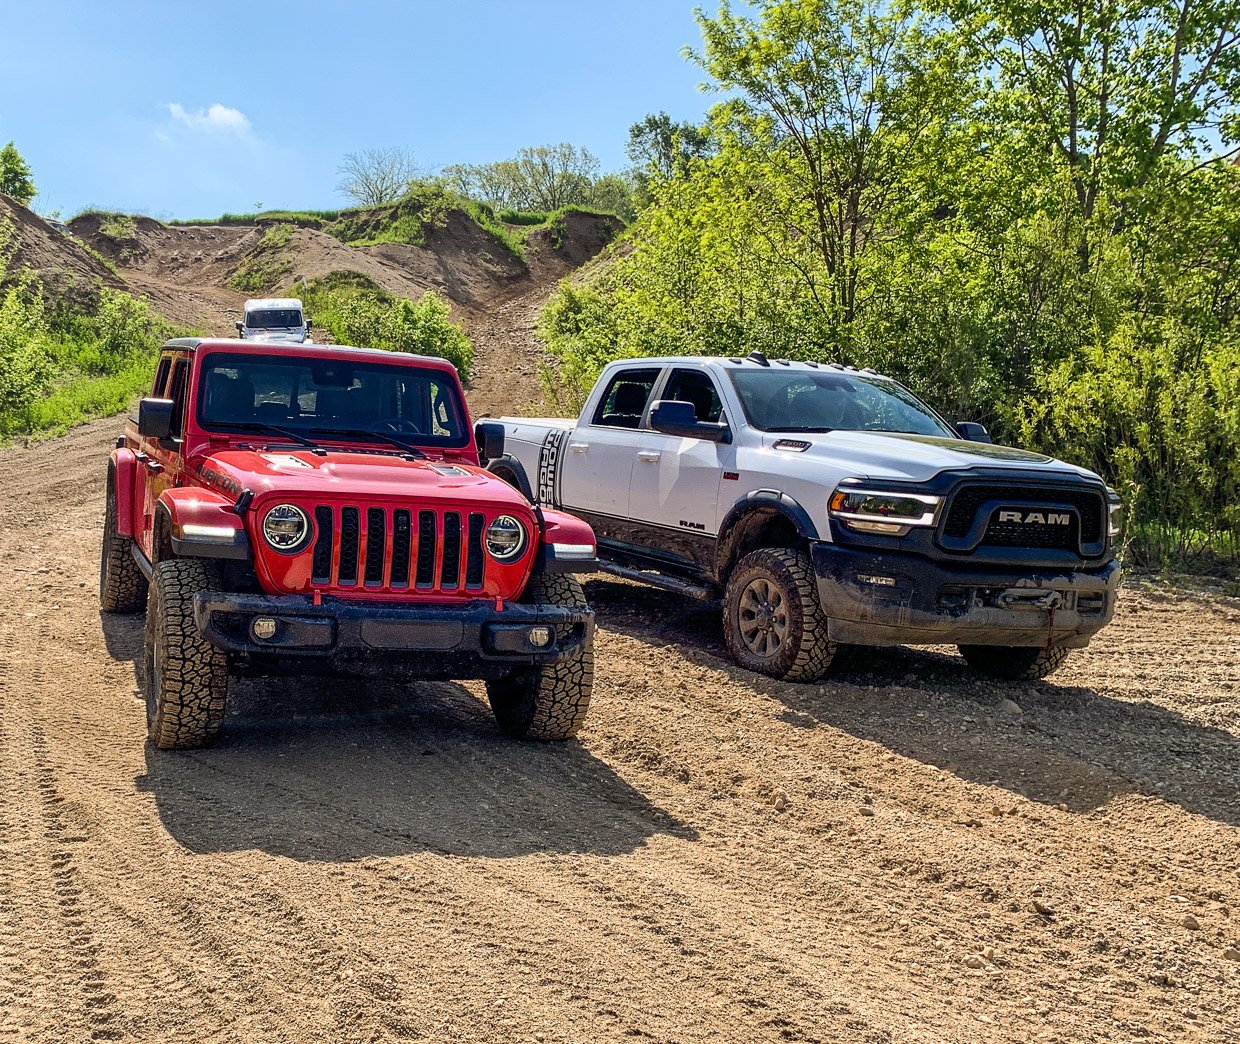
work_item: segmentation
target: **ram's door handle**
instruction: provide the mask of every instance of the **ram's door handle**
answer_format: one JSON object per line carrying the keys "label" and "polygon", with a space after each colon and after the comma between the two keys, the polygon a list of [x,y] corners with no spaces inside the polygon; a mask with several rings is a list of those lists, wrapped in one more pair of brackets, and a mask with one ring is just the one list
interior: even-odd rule
{"label": "ram's door handle", "polygon": [[571,452],[579,454],[585,454],[588,452],[589,444],[582,442],[574,442],[569,444],[569,448]]}
{"label": "ram's door handle", "polygon": [[654,451],[645,450],[637,452],[637,456],[638,460],[648,463],[654,463],[659,461],[660,457],[660,451]]}

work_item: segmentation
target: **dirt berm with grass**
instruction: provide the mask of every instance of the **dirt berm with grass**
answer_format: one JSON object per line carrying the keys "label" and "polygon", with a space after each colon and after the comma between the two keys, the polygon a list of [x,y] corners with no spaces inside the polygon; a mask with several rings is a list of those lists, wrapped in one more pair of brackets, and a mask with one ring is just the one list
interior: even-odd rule
{"label": "dirt berm with grass", "polygon": [[[831,675],[814,685],[780,683],[738,670],[725,655],[717,608],[601,577],[586,582],[600,620],[595,701],[581,740],[562,745],[517,744],[499,735],[476,684],[237,683],[224,737],[213,749],[165,754],[148,748],[137,674],[144,631],[139,617],[100,616],[95,596],[106,457],[121,423],[112,418],[29,447],[0,450],[0,553],[8,583],[0,625],[0,1042],[520,1042],[1221,1041],[1240,1040],[1240,600],[1129,581],[1114,624],[1045,683],[981,681],[952,650],[849,651]],[[200,309],[226,308],[227,252],[262,232],[139,225],[122,277]],[[480,353],[478,382],[498,408],[512,379],[503,344],[534,345],[525,324],[548,285],[531,259],[525,271],[481,281],[460,306],[497,347]],[[365,248],[377,271],[389,252]]]}

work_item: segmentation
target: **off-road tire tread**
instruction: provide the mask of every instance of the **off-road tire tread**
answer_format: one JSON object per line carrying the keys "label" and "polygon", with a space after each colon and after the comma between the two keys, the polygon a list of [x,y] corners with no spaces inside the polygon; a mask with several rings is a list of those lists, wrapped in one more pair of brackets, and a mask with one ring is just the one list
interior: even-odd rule
{"label": "off-road tire tread", "polygon": [[[513,738],[543,741],[563,741],[575,736],[583,725],[588,712],[593,686],[594,658],[592,642],[587,642],[576,656],[559,663],[521,671],[487,683],[488,697],[500,729]],[[574,576],[563,574],[539,574],[531,580],[519,601],[585,609],[587,605],[580,582]]]}
{"label": "off-road tire tread", "polygon": [[1036,681],[1046,677],[1058,669],[1067,658],[1071,650],[1061,646],[1041,647],[970,646],[961,644],[959,651],[972,668],[980,673],[1002,680],[1017,681]]}
{"label": "off-road tire tread", "polygon": [[102,611],[110,613],[136,613],[144,609],[147,601],[148,583],[133,556],[133,539],[117,533],[117,519],[116,494],[114,484],[109,479],[102,538],[99,599]]}
{"label": "off-road tire tread", "polygon": [[[151,598],[147,617],[145,663],[145,684],[148,712],[148,734],[153,745],[161,749],[186,749],[204,746],[217,736],[225,720],[228,678],[226,653],[202,639],[193,617],[193,595],[198,591],[211,589],[214,576],[203,561],[171,559],[157,564],[151,582]],[[153,643],[161,636],[164,647],[160,692],[154,692]]]}
{"label": "off-road tire tread", "polygon": [[808,553],[802,549],[782,548],[761,548],[746,555],[734,568],[726,584],[724,604],[724,628],[725,642],[734,660],[747,669],[756,669],[732,622],[732,609],[750,578],[747,574],[756,567],[763,568],[786,588],[790,605],[797,609],[801,623],[799,634],[790,640],[796,651],[789,664],[780,672],[765,672],[789,681],[811,682],[821,677],[831,665],[839,645],[828,637],[828,618],[819,603],[814,571]]}

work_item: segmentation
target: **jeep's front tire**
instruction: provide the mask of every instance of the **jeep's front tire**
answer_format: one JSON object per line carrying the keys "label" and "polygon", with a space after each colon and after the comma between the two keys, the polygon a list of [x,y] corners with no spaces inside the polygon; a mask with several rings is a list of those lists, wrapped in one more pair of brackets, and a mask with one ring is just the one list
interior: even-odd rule
{"label": "jeep's front tire", "polygon": [[961,645],[957,647],[970,667],[983,674],[996,679],[1012,681],[1026,680],[1030,681],[1039,680],[1046,677],[1059,668],[1067,658],[1070,650],[1061,646],[1035,647],[979,646]]}
{"label": "jeep's front tire", "polygon": [[117,524],[117,497],[114,482],[108,479],[104,523],[101,548],[99,597],[102,611],[112,613],[133,613],[141,611],[146,605],[148,589],[147,582],[133,556],[134,542],[132,538],[119,534]]}
{"label": "jeep's front tire", "polygon": [[203,746],[215,738],[224,723],[228,677],[226,653],[202,639],[194,620],[193,601],[194,592],[210,589],[212,577],[202,560],[170,560],[159,562],[152,575],[146,625],[144,682],[150,742],[159,749],[185,749]]}
{"label": "jeep's front tire", "polygon": [[822,675],[832,663],[838,645],[828,638],[827,618],[820,605],[810,557],[804,550],[784,548],[761,548],[743,557],[728,578],[724,601],[724,631],[726,646],[734,659],[744,669],[791,681],[813,681]]}
{"label": "jeep's front tire", "polygon": [[[500,729],[511,738],[561,742],[576,735],[586,718],[592,693],[594,657],[591,641],[586,641],[574,656],[558,663],[518,671],[487,683],[488,698]],[[587,605],[580,582],[574,577],[562,574],[541,574],[532,578],[520,602],[585,609]]]}

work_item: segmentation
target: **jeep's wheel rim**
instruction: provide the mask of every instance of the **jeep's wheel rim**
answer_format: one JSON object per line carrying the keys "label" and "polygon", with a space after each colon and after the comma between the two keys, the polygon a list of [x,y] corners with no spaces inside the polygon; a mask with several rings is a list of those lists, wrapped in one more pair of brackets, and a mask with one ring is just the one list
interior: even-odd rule
{"label": "jeep's wheel rim", "polygon": [[738,623],[741,640],[748,651],[761,658],[772,658],[780,652],[787,638],[789,628],[786,601],[778,587],[767,578],[758,576],[743,589],[738,606]]}

